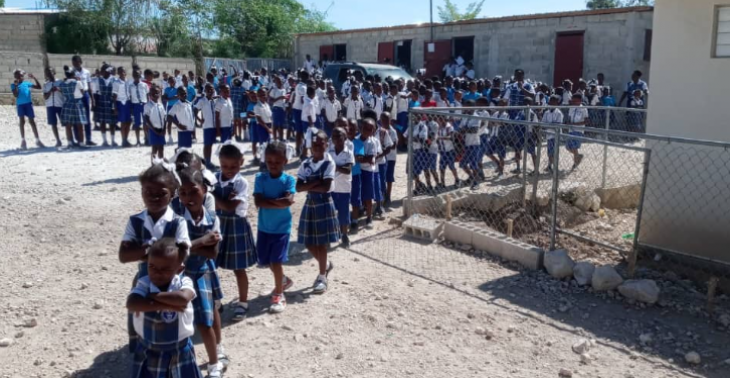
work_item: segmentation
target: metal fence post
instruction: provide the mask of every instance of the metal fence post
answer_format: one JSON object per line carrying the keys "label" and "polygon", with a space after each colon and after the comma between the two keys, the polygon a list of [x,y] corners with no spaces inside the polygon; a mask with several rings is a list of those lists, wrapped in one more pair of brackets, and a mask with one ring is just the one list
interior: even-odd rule
{"label": "metal fence post", "polygon": [[559,187],[559,178],[560,164],[559,155],[561,140],[561,129],[559,126],[556,130],[553,164],[552,204],[551,215],[550,242],[549,250],[551,251],[555,250],[557,226],[558,195]]}
{"label": "metal fence post", "polygon": [[[523,209],[526,208],[527,180],[527,158],[528,154],[527,151],[526,138],[528,137],[527,133],[527,129],[528,125],[524,125],[525,127],[525,135],[522,137],[525,138],[525,143],[523,143],[523,147],[522,172],[522,197]],[[528,106],[523,109],[525,121],[530,122],[530,107]]]}
{"label": "metal fence post", "polygon": [[533,207],[533,214],[537,214],[537,194],[539,182],[540,174],[541,161],[542,145],[542,128],[539,126],[535,126],[535,130],[532,131],[536,133],[536,157],[534,174],[532,191],[531,196],[531,200]]}
{"label": "metal fence post", "polygon": [[408,120],[408,124],[406,140],[407,146],[408,147],[407,162],[406,166],[408,175],[407,184],[407,201],[403,204],[404,212],[406,216],[410,216],[411,212],[409,208],[412,203],[414,190],[413,159],[413,147],[412,143],[413,137],[413,119],[416,115],[409,111]]}
{"label": "metal fence post", "polygon": [[[602,176],[601,187],[602,189],[606,187],[607,166],[608,145],[604,144],[603,151],[602,172]],[[610,128],[611,109],[607,107],[605,111],[605,128],[606,132],[602,134],[604,134],[604,140],[608,142],[609,135],[608,137],[608,132]]]}
{"label": "metal fence post", "polygon": [[639,243],[638,242],[639,235],[641,228],[641,224],[643,213],[643,209],[648,178],[651,158],[651,150],[647,150],[644,155],[642,180],[640,197],[637,209],[637,216],[634,233],[634,237],[631,254],[629,255],[628,264],[628,274],[632,279],[635,273],[638,254]]}

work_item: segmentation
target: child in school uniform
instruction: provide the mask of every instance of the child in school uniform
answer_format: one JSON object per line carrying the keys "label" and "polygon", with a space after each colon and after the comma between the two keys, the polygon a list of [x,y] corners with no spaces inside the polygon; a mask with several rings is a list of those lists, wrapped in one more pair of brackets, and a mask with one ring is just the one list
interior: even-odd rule
{"label": "child in school uniform", "polygon": [[281,77],[278,75],[273,75],[273,81],[274,85],[270,89],[267,97],[271,102],[272,121],[273,131],[273,139],[275,140],[284,141],[284,130],[286,127],[286,107],[285,100],[286,92],[283,87]]}
{"label": "child in school uniform", "polygon": [[133,82],[129,86],[129,91],[131,100],[131,104],[133,123],[133,128],[136,138],[136,146],[140,146],[140,130],[144,123],[144,110],[149,92],[149,86],[141,80],[141,74],[139,70],[134,70],[132,74],[133,78]]}
{"label": "child in school uniform", "polygon": [[25,71],[21,70],[14,70],[14,82],[11,86],[11,90],[16,100],[16,108],[19,121],[19,125],[21,137],[21,150],[27,150],[27,144],[25,138],[25,121],[27,117],[36,140],[36,146],[40,148],[46,147],[40,140],[36,124],[31,95],[31,89],[42,89],[42,87],[36,78],[31,74],[28,76],[36,82],[25,81]]}
{"label": "child in school uniform", "polygon": [[[220,138],[220,143],[224,143],[231,139],[235,113],[235,108],[230,97],[231,91],[229,85],[225,83],[219,84],[220,96],[214,100],[215,121],[215,128]],[[214,168],[214,165],[206,157],[209,166]]]}
{"label": "child in school uniform", "polygon": [[[180,185],[177,198],[172,201],[171,207],[175,213],[186,221],[189,236],[192,246],[188,257],[185,262],[185,275],[191,279],[197,296],[193,299],[192,304],[194,312],[194,323],[200,334],[208,356],[208,365],[207,369],[209,378],[220,378],[225,363],[219,360],[219,356],[225,357],[220,339],[216,336],[221,334],[221,321],[219,312],[215,308],[216,301],[220,301],[223,297],[220,288],[216,288],[219,279],[216,272],[215,260],[219,251],[220,233],[220,223],[214,212],[209,212],[204,205],[208,188],[204,182],[203,174],[199,168],[190,167],[179,170]],[[227,357],[221,359],[227,362]]]}
{"label": "child in school uniform", "polygon": [[268,266],[273,274],[275,287],[272,293],[269,311],[273,313],[282,313],[286,307],[286,300],[284,292],[293,286],[293,281],[283,273],[283,263],[287,262],[292,224],[292,214],[290,208],[293,204],[296,191],[296,179],[283,170],[288,160],[286,143],[279,141],[272,141],[265,146],[264,157],[267,170],[256,175],[253,195],[255,204],[258,209],[258,223],[256,251],[258,264],[262,266]]}
{"label": "child in school uniform", "polygon": [[316,89],[312,86],[307,86],[306,93],[307,96],[302,107],[301,120],[302,127],[306,127],[305,134],[305,143],[300,154],[300,159],[303,160],[308,158],[308,150],[312,148],[312,142],[313,136],[317,133],[318,129],[316,126],[317,119],[317,115],[320,111],[321,108],[316,97]]}
{"label": "child in school uniform", "polygon": [[219,154],[220,170],[216,175],[217,183],[214,188],[213,193],[216,203],[217,214],[220,220],[222,239],[216,265],[222,269],[232,270],[236,278],[239,295],[238,302],[234,304],[233,321],[240,321],[245,319],[248,309],[248,278],[246,270],[256,263],[255,245],[251,228],[247,218],[249,199],[248,184],[239,172],[244,161],[243,154],[240,148],[229,141],[221,147]]}
{"label": "child in school uniform", "polygon": [[128,142],[128,136],[132,120],[132,107],[130,96],[129,83],[127,82],[126,71],[123,67],[117,67],[117,73],[118,77],[114,80],[112,87],[112,101],[113,113],[116,117],[116,121],[121,124],[122,147],[129,147],[133,146]]}
{"label": "child in school uniform", "polygon": [[312,140],[312,157],[303,161],[297,173],[296,191],[301,192],[307,192],[307,198],[301,213],[298,231],[298,242],[305,245],[308,250],[317,261],[319,266],[319,273],[313,286],[313,294],[324,294],[328,288],[328,276],[334,267],[331,261],[328,261],[327,250],[328,244],[336,242],[340,239],[340,231],[335,206],[331,195],[335,176],[336,164],[327,152],[329,143],[329,139],[323,130],[319,130]]}
{"label": "child in school uniform", "polygon": [[187,100],[187,89],[181,86],[182,87],[177,88],[178,100],[169,111],[167,115],[168,122],[177,126],[178,132],[178,148],[192,148],[192,130],[195,126],[195,120],[191,104]]}
{"label": "child in school uniform", "polygon": [[[583,136],[581,129],[585,128],[589,115],[587,109],[582,104],[582,96],[578,93],[573,95],[571,103],[572,108],[569,109],[567,123],[569,125],[579,126],[579,128],[570,130],[568,134],[575,136]],[[579,151],[582,144],[581,139],[569,138],[566,142],[566,148],[573,156],[573,166],[571,170],[577,169],[584,157]]]}
{"label": "child in school uniform", "polygon": [[[163,103],[166,107],[166,111],[170,113],[173,107],[178,103],[179,99],[178,87],[176,87],[175,82],[175,78],[171,76],[167,76],[163,81]],[[174,143],[172,135],[172,122],[168,122],[167,127],[167,131],[168,137],[167,144],[171,145]],[[188,131],[191,133],[193,128],[191,127]],[[186,100],[187,98],[187,87],[186,90]],[[190,102],[189,100],[186,101]],[[192,140],[192,134],[191,137]]]}
{"label": "child in school uniform", "polygon": [[102,146],[106,147],[110,146],[107,140],[106,133],[108,128],[110,132],[111,140],[111,146],[115,147],[118,146],[115,140],[116,123],[117,124],[114,108],[113,87],[116,80],[112,75],[115,69],[106,63],[101,69],[101,76],[97,78],[98,87],[97,92],[98,97],[95,103],[94,112],[100,125],[103,143]]}
{"label": "child in school uniform", "polygon": [[62,81],[55,78],[56,73],[54,68],[50,67],[45,69],[45,75],[46,81],[43,86],[43,92],[47,114],[47,122],[52,128],[53,133],[56,140],[56,147],[61,147],[62,143],[60,139],[58,128],[58,123],[61,118],[62,111],[64,103],[64,97],[59,87],[61,86]]}
{"label": "child in school uniform", "polygon": [[309,79],[309,73],[305,71],[299,71],[299,81],[294,90],[292,97],[292,110],[294,125],[294,131],[296,134],[296,147],[297,151],[301,156],[301,151],[303,150],[304,138],[308,124],[303,123],[304,118],[303,117],[302,112],[305,102],[305,98],[307,98],[307,82]]}
{"label": "child in school uniform", "polygon": [[[65,80],[59,84],[58,88],[63,97],[64,101],[63,108],[61,112],[61,122],[65,128],[69,148],[73,148],[80,147],[84,140],[83,126],[86,121],[86,112],[82,102],[84,97],[83,90],[83,84],[76,80],[76,73],[74,69],[64,65],[64,72]],[[74,140],[74,135],[78,136],[79,140]]]}
{"label": "child in school uniform", "polygon": [[257,90],[256,95],[257,101],[253,108],[253,112],[256,122],[254,126],[255,139],[255,143],[252,143],[253,152],[254,156],[258,156],[257,152],[258,144],[267,144],[271,139],[271,135],[273,132],[273,113],[269,104],[266,88],[261,87]]}
{"label": "child in school uniform", "polygon": [[[208,82],[204,88],[204,97],[198,99],[196,103],[192,106],[200,116],[196,119],[202,124],[203,132],[203,155],[206,164],[210,169],[212,166],[212,148],[216,141],[218,135],[221,131],[218,125],[218,119],[216,109],[217,103],[217,99],[213,85]],[[224,107],[230,112],[232,112],[232,105]],[[194,125],[190,130],[194,129]]]}
{"label": "child in school uniform", "polygon": [[360,163],[361,173],[361,182],[362,200],[366,213],[366,221],[365,225],[368,229],[372,228],[373,202],[376,198],[375,193],[379,188],[379,183],[376,187],[375,174],[378,168],[376,164],[376,159],[379,154],[378,148],[379,144],[374,137],[376,127],[375,120],[368,118],[363,120],[361,133],[359,139],[362,144],[362,149],[358,149],[356,144],[355,157],[356,161]]}
{"label": "child in school uniform", "polygon": [[392,146],[384,151],[386,160],[385,165],[385,172],[381,174],[381,180],[384,184],[383,190],[384,200],[384,205],[387,209],[391,207],[391,196],[393,184],[395,181],[395,168],[397,157],[397,146],[399,138],[398,134],[394,126],[394,119],[391,118],[393,113],[387,112],[383,112],[381,115],[380,125],[388,134],[392,142]]}
{"label": "child in school uniform", "polygon": [[233,106],[234,121],[232,130],[236,141],[241,143],[243,132],[243,122],[245,118],[244,109],[244,98],[246,94],[241,78],[236,77],[232,81],[232,85],[230,89],[230,100]]}
{"label": "child in school uniform", "polygon": [[[479,184],[480,171],[479,164],[481,160],[482,153],[481,142],[479,134],[481,124],[481,120],[469,118],[462,121],[462,125],[461,129],[464,134],[465,154],[460,163],[461,168],[467,173],[472,190],[478,188]],[[468,100],[463,104],[467,107],[473,107],[477,104],[472,100]],[[473,110],[465,110],[464,114],[470,115],[473,114]]]}
{"label": "child in school uniform", "polygon": [[[639,132],[643,131],[643,122],[644,114],[639,112],[627,112],[628,124],[628,130],[625,131],[634,132]],[[627,103],[627,107],[633,109],[644,109],[645,105],[643,97],[643,90],[638,89],[633,92],[631,97]]]}
{"label": "child in school uniform", "polygon": [[[148,250],[151,245],[164,238],[172,238],[177,245],[191,247],[186,221],[182,218],[176,215],[169,206],[179,185],[174,172],[174,166],[162,163],[150,167],[139,176],[139,182],[142,188],[142,199],[146,209],[137,214],[130,216],[118,252],[119,260],[123,263],[138,263],[138,271],[135,277],[135,281],[148,276]],[[135,353],[139,337],[135,331],[132,314],[128,315],[129,346],[130,353]]]}
{"label": "child in school uniform", "polygon": [[329,155],[335,163],[336,169],[335,168],[334,189],[332,195],[333,200],[337,211],[338,221],[340,227],[342,247],[350,247],[350,241],[348,235],[348,229],[351,222],[350,212],[349,208],[351,200],[352,184],[352,171],[355,160],[352,148],[347,144],[348,140],[346,129],[337,126],[332,133],[332,142],[328,151]]}
{"label": "child in school uniform", "polygon": [[364,154],[364,145],[362,141],[359,137],[359,128],[356,119],[347,119],[347,134],[349,145],[351,148],[355,157],[355,162],[352,168],[352,177],[351,202],[352,210],[351,214],[350,233],[357,233],[359,226],[360,209],[363,207],[362,196],[362,183],[361,166],[356,156]]}
{"label": "child in school uniform", "polygon": [[[564,124],[564,114],[560,109],[556,108],[545,109],[542,118],[542,123],[560,125]],[[552,173],[555,148],[555,130],[551,129],[546,131],[547,137],[547,146],[548,158],[549,164],[545,172]],[[549,98],[549,106],[558,106],[562,100],[561,96],[558,95],[554,95]]]}
{"label": "child in school uniform", "polygon": [[148,141],[151,147],[151,160],[164,158],[165,134],[165,127],[167,123],[168,116],[164,106],[159,101],[161,90],[155,83],[148,92],[148,100],[144,107],[144,128],[148,137]]}
{"label": "child in school uniform", "polygon": [[140,278],[128,296],[126,307],[133,319],[133,330],[140,340],[134,352],[131,376],[135,378],[161,377],[204,378],[197,364],[194,347],[191,338],[194,333],[193,323],[194,313],[192,302],[197,296],[191,278],[183,274],[185,259],[188,253],[188,245],[178,245],[173,238],[164,238],[153,243],[149,249],[148,259],[151,267],[150,275]]}
{"label": "child in school uniform", "polygon": [[364,108],[364,104],[359,94],[359,87],[353,86],[350,91],[351,95],[344,101],[343,105],[346,109],[345,115],[347,119],[353,119],[359,121],[362,119],[362,112]]}
{"label": "child in school uniform", "polygon": [[[539,173],[539,168],[537,165],[537,159],[536,148],[538,143],[540,143],[538,131],[534,130],[532,125],[519,125],[520,129],[523,134],[524,146],[531,158],[534,170],[531,174],[532,175]],[[533,123],[537,123],[539,119],[536,113],[530,108],[527,114],[525,110],[521,110],[517,115],[516,120],[521,121],[525,121]],[[526,96],[524,100],[524,106],[532,106],[533,100]],[[517,170],[521,168],[518,162]]]}
{"label": "child in school uniform", "polygon": [[456,153],[454,146],[455,130],[450,122],[440,122],[437,134],[437,138],[434,142],[437,146],[439,153],[439,168],[441,177],[441,181],[437,184],[441,188],[445,188],[446,186],[445,182],[446,168],[449,168],[453,175],[454,179],[454,184],[456,188],[461,186],[455,163]]}
{"label": "child in school uniform", "polygon": [[321,109],[321,113],[324,120],[324,131],[330,136],[332,135],[336,120],[338,119],[342,108],[340,101],[336,97],[335,89],[331,84],[327,89],[327,96],[322,100],[320,105]]}

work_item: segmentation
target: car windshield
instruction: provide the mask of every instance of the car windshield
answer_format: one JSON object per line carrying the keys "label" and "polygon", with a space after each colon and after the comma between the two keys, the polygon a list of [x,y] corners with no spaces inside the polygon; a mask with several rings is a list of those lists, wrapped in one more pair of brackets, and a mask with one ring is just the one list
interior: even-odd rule
{"label": "car windshield", "polygon": [[370,75],[377,75],[384,79],[390,76],[394,79],[402,78],[411,79],[412,77],[406,72],[402,69],[395,67],[390,68],[367,68],[367,73]]}

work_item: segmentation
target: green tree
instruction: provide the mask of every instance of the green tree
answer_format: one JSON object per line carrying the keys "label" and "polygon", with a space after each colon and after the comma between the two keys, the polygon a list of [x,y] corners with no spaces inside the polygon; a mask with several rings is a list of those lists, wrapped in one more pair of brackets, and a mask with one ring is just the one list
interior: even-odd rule
{"label": "green tree", "polygon": [[586,7],[589,9],[606,9],[623,7],[640,6],[654,6],[654,0],[586,0]]}
{"label": "green tree", "polygon": [[107,29],[101,25],[90,21],[92,17],[83,17],[83,14],[78,14],[73,17],[66,13],[62,13],[55,16],[49,17],[45,23],[45,43],[47,51],[51,53],[70,54],[80,53],[81,54],[106,54],[110,52],[107,33]]}
{"label": "green tree", "polygon": [[443,7],[437,6],[439,19],[443,22],[449,22],[474,19],[478,17],[481,12],[485,0],[476,1],[469,4],[466,8],[464,12],[460,11],[458,6],[450,0],[445,0],[445,3]]}

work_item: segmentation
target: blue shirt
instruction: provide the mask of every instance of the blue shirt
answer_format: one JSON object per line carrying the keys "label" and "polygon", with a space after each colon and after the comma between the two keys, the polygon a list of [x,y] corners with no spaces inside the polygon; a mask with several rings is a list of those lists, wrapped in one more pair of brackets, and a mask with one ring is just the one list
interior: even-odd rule
{"label": "blue shirt", "polygon": [[187,87],[187,100],[192,103],[195,99],[197,95],[197,94],[196,90],[194,86],[189,84]]}
{"label": "blue shirt", "polygon": [[409,101],[409,109],[413,108],[417,108],[421,106],[420,103],[421,102],[410,100]]}
{"label": "blue shirt", "polygon": [[602,98],[602,102],[603,106],[610,107],[615,107],[616,105],[615,98],[612,96],[606,96]]}
{"label": "blue shirt", "polygon": [[[365,156],[365,151],[364,144],[359,135],[352,141],[353,145],[353,155],[358,156]],[[360,175],[361,171],[360,163],[356,161],[352,168],[351,172],[353,176]]]}
{"label": "blue shirt", "polygon": [[[261,194],[267,199],[278,199],[284,197],[285,193],[296,194],[296,179],[292,176],[283,172],[279,178],[272,178],[269,172],[262,172],[255,175],[254,195]],[[278,209],[259,208],[258,219],[258,230],[266,233],[275,234],[290,234],[292,227],[292,216],[290,208]]]}
{"label": "blue shirt", "polygon": [[[521,91],[517,82],[515,82],[507,86],[503,96],[501,97],[509,99],[509,106],[524,106],[524,100],[525,96]],[[533,95],[536,93],[531,83],[523,82],[523,89]]]}
{"label": "blue shirt", "polygon": [[[16,104],[19,105],[27,104],[32,102],[31,97],[31,89],[34,85],[33,82],[25,81],[18,84],[18,96],[16,100]],[[15,85],[14,82],[11,86],[11,90],[15,90]]]}
{"label": "blue shirt", "polygon": [[169,87],[164,90],[165,99],[166,98],[167,100],[168,108],[176,104],[179,100],[177,96],[177,88],[173,87]]}
{"label": "blue shirt", "polygon": [[454,101],[454,97],[455,89],[452,87],[446,87],[448,101],[451,103],[455,102]]}
{"label": "blue shirt", "polygon": [[473,92],[468,92],[462,96],[462,102],[464,102],[470,100],[476,101],[481,95],[477,92],[471,93]]}

